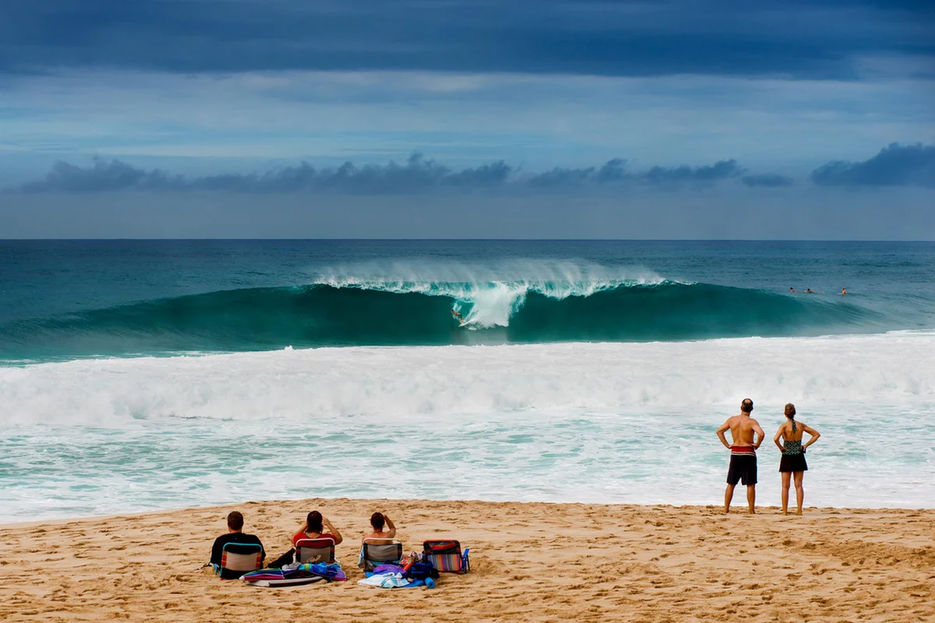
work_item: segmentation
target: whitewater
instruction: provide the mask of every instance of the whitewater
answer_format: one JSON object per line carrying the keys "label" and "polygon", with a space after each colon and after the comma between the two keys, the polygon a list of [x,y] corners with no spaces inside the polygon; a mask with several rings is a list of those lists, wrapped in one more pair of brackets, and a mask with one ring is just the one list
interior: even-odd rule
{"label": "whitewater", "polygon": [[[768,437],[760,451],[759,504],[779,503],[778,451],[771,443],[786,401],[796,403],[800,419],[823,433],[809,454],[805,504],[859,507],[932,507],[935,502],[935,435],[925,423],[935,408],[935,330],[932,280],[935,245],[835,243],[785,245],[686,243],[440,243],[130,241],[121,243],[0,243],[8,258],[0,272],[0,522],[97,515],[255,500],[354,497],[692,504],[720,504],[728,458],[713,432],[749,396]],[[786,291],[807,280],[821,295],[805,296]],[[853,294],[838,296],[842,281]]]}
{"label": "whitewater", "polygon": [[[332,348],[192,357],[91,360],[0,369],[3,521],[228,503],[239,500],[317,497],[368,497],[700,504],[718,503],[727,458],[713,431],[750,394],[756,402],[755,414],[771,437],[780,423],[783,403],[797,402],[801,420],[822,431],[822,441],[809,452],[808,499],[820,505],[930,507],[935,497],[935,436],[924,422],[935,406],[935,333],[902,333],[876,336],[812,338],[744,338],[681,343]],[[778,454],[767,441],[761,449],[760,501],[769,504],[778,500]]]}

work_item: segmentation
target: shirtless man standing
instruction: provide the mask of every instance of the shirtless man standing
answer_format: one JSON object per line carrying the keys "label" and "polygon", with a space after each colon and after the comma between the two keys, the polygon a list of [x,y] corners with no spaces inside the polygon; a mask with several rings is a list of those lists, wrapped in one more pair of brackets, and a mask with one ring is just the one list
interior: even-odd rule
{"label": "shirtless man standing", "polygon": [[[724,511],[728,513],[736,484],[742,479],[742,484],[747,487],[747,498],[750,514],[755,514],[755,486],[757,482],[757,467],[755,450],[762,444],[765,435],[757,421],[749,416],[754,407],[751,399],[745,398],[741,404],[741,413],[727,419],[717,430],[717,435],[723,445],[731,451],[731,456],[724,499]],[[728,443],[724,434],[729,428],[731,432],[732,444]]]}

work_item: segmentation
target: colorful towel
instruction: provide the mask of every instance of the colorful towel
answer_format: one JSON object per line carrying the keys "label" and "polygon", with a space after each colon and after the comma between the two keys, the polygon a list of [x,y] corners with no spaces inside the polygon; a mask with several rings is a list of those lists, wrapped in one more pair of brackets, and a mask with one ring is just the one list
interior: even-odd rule
{"label": "colorful towel", "polygon": [[329,581],[346,581],[347,577],[338,563],[307,563],[305,564],[292,565],[279,569],[263,569],[243,575],[241,579],[246,582],[255,582],[261,580],[279,580],[289,578],[293,578],[317,576]]}

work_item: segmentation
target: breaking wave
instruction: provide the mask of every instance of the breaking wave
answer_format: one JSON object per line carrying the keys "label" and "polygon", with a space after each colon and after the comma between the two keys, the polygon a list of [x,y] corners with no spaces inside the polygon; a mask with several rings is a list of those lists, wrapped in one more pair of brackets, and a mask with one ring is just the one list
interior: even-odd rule
{"label": "breaking wave", "polygon": [[790,336],[857,331],[880,323],[880,314],[843,300],[787,295],[768,291],[699,283],[682,283],[647,276],[637,279],[448,282],[426,281],[355,282],[330,280],[303,286],[237,289],[151,300],[52,317],[20,320],[0,326],[0,359],[46,360],[76,357],[193,352],[227,352],[323,346],[485,344],[575,341],[662,341],[757,336]]}

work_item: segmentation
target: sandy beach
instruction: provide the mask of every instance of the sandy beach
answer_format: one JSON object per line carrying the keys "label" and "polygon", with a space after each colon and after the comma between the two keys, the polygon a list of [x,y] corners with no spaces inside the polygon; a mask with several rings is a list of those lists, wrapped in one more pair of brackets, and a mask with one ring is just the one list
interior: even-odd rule
{"label": "sandy beach", "polygon": [[[282,502],[248,502],[237,506],[189,509],[125,516],[6,525],[0,531],[5,554],[0,564],[0,619],[7,621],[104,621],[115,620],[202,621],[286,621],[314,615],[333,621],[437,620],[598,621],[935,621],[935,510],[808,508],[804,517],[782,516],[776,507],[761,507],[759,515],[722,514],[718,507],[692,507],[399,500],[313,499]],[[225,515],[234,508],[244,512],[247,532],[258,534],[272,557],[288,549],[288,537],[309,510],[320,509],[346,537],[336,554],[349,577],[348,582],[280,589],[259,589],[236,581],[221,581],[202,568],[214,538],[226,530]],[[463,576],[444,574],[437,587],[387,590],[356,585],[362,574],[355,566],[360,537],[373,510],[382,510],[394,518],[407,551],[418,548],[423,538],[455,537],[471,550],[472,572]]]}

